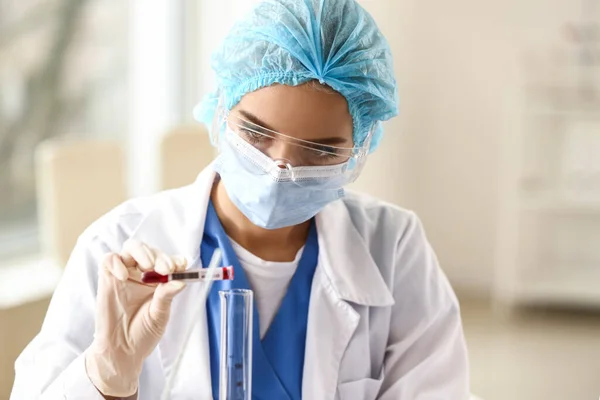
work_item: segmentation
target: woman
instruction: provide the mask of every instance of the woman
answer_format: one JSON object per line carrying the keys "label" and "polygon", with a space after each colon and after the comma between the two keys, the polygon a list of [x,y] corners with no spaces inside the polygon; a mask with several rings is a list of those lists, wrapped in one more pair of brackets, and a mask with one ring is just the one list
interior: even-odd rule
{"label": "woman", "polygon": [[205,267],[216,247],[224,251],[224,265],[234,265],[236,279],[229,283],[215,283],[207,302],[206,316],[200,319],[187,348],[170,398],[177,399],[218,398],[218,299],[214,296],[219,287],[252,288],[255,295],[255,316],[253,399],[466,399],[468,389],[467,358],[457,301],[414,214],[363,195],[344,193],[343,187],[357,178],[369,153],[377,147],[382,136],[381,122],[397,115],[397,96],[390,50],[371,17],[352,0],[273,0],[262,2],[232,29],[213,59],[219,89],[197,109],[197,117],[212,127],[211,136],[221,152],[215,162],[190,186],[125,203],[96,222],[81,235],[51,303],[42,330],[18,359],[13,399],[98,399],[125,398],[158,399],[164,388],[199,296],[201,285],[172,282],[156,286],[139,283],[141,271],[155,270],[160,273],[182,270],[200,260]]}

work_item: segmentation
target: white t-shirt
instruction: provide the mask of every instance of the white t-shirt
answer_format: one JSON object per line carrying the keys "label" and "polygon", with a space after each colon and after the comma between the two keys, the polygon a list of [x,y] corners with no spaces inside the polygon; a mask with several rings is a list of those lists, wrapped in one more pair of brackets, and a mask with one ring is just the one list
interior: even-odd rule
{"label": "white t-shirt", "polygon": [[298,266],[304,247],[299,250],[294,260],[289,262],[276,262],[266,261],[254,255],[237,243],[230,239],[234,250],[243,269],[248,279],[250,286],[254,293],[254,301],[258,311],[260,324],[259,328],[260,332],[260,338],[262,339],[266,333],[278,310],[286,293],[291,280]]}

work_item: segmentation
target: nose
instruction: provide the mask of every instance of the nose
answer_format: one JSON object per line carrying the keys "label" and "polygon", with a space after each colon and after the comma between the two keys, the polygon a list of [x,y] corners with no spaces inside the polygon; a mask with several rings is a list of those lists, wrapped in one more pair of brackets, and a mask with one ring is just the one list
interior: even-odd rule
{"label": "nose", "polygon": [[267,155],[276,163],[279,168],[286,169],[290,169],[294,165],[295,159],[295,153],[297,153],[296,146],[286,143],[282,141],[276,141],[270,148]]}

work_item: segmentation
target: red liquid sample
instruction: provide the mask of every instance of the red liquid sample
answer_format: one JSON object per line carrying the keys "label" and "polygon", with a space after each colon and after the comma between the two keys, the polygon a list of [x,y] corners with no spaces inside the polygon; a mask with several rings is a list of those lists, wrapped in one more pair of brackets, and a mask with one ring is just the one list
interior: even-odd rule
{"label": "red liquid sample", "polygon": [[169,280],[169,276],[160,274],[154,271],[143,272],[141,279],[143,283],[153,284],[158,283],[167,283]]}
{"label": "red liquid sample", "polygon": [[234,270],[232,266],[228,267],[224,267],[223,270],[223,279],[226,280],[233,280],[234,278]]}

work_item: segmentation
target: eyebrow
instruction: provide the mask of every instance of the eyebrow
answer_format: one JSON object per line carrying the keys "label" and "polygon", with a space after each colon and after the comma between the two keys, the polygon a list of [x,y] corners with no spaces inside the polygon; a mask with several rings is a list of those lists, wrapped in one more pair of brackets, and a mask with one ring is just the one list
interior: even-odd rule
{"label": "eyebrow", "polygon": [[[242,110],[237,111],[242,115],[245,119],[261,128],[272,131],[279,132],[269,125],[253,114],[249,112]],[[338,145],[342,144],[347,143],[348,139],[338,136],[332,136],[332,137],[313,139],[301,139],[303,140],[320,144],[327,145]]]}

